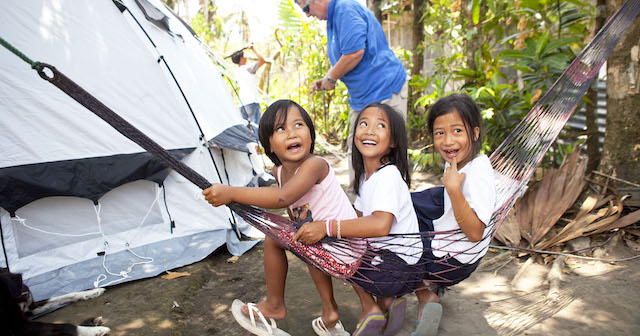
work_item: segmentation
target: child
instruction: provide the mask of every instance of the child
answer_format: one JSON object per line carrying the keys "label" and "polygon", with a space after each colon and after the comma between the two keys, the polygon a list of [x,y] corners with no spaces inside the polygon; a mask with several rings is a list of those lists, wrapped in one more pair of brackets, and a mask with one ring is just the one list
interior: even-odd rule
{"label": "child", "polygon": [[[401,329],[406,307],[406,300],[397,297],[413,291],[421,285],[423,273],[417,276],[411,271],[410,266],[418,262],[423,250],[420,238],[402,237],[382,238],[384,242],[373,237],[384,237],[390,234],[415,233],[419,231],[418,223],[409,192],[410,179],[407,155],[407,137],[404,119],[391,106],[376,103],[368,106],[360,112],[354,130],[352,161],[355,177],[353,183],[357,196],[354,206],[358,212],[359,218],[351,220],[331,221],[329,228],[320,222],[306,224],[292,237],[308,244],[313,243],[328,235],[367,238],[376,255],[370,262],[370,267],[363,264],[356,275],[349,280],[357,284],[354,288],[361,301],[362,311],[354,336],[376,335],[383,330],[385,335],[393,335]],[[377,299],[367,292],[375,293]]]}
{"label": "child", "polygon": [[[215,206],[236,202],[267,208],[288,208],[291,219],[299,224],[316,220],[338,219],[343,220],[355,218],[356,214],[349,201],[336,179],[333,170],[325,159],[313,155],[315,132],[311,118],[301,106],[291,100],[279,100],[268,107],[260,121],[259,132],[259,139],[267,155],[275,164],[273,172],[280,187],[251,188],[235,187],[220,184],[216,184],[203,191],[207,201]],[[283,319],[287,313],[284,298],[284,290],[288,265],[283,246],[267,236],[264,245],[264,270],[267,283],[267,298],[256,305],[250,303],[245,305],[239,300],[234,301],[232,309],[236,320],[246,329],[258,335],[267,334],[272,335],[272,331],[275,326],[273,319]],[[312,322],[313,329],[319,335],[349,335],[344,329],[340,321],[336,303],[334,299],[331,278],[310,265],[309,270],[322,300],[322,315]],[[336,257],[329,246],[323,246],[319,250],[327,252],[318,258],[334,267],[357,270],[360,261],[357,255]],[[364,249],[363,241],[351,239],[352,246],[362,246],[360,257]],[[288,231],[278,237],[285,239],[291,239]],[[256,325],[254,316],[258,316],[264,325]],[[275,335],[288,335],[276,328]],[[265,317],[271,319],[272,325],[267,324]]]}
{"label": "child", "polygon": [[493,170],[487,155],[478,155],[482,144],[481,116],[480,109],[469,96],[461,94],[452,94],[437,101],[430,109],[427,124],[429,132],[433,134],[433,144],[435,151],[441,155],[446,162],[442,180],[445,192],[441,188],[434,188],[413,196],[418,214],[421,212],[420,208],[439,207],[444,203],[444,211],[442,216],[437,215],[420,221],[421,231],[440,232],[462,230],[456,234],[446,233],[436,234],[433,239],[425,241],[425,253],[422,260],[426,262],[426,287],[415,292],[419,302],[418,318],[419,322],[415,335],[436,335],[442,311],[438,295],[447,287],[456,284],[470,276],[487,250],[491,239],[490,230],[487,226],[494,210],[495,196],[495,188]]}

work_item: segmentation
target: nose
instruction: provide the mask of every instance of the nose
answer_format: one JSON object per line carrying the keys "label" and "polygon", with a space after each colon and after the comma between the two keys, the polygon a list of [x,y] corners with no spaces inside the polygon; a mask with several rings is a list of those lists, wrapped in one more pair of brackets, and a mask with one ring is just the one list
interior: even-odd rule
{"label": "nose", "polygon": [[451,134],[447,133],[445,133],[444,138],[444,144],[447,145],[452,144],[453,140],[453,136]]}

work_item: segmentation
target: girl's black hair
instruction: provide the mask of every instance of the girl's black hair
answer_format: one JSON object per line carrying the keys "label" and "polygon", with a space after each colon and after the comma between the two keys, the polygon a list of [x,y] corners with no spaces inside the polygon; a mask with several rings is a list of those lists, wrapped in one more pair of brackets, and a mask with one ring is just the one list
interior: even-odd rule
{"label": "girl's black hair", "polygon": [[286,123],[288,112],[291,106],[295,106],[299,111],[305,123],[309,127],[311,139],[310,153],[313,154],[315,143],[315,129],[311,118],[302,106],[291,100],[278,100],[270,105],[266,110],[260,120],[258,133],[260,142],[264,149],[266,154],[273,163],[277,166],[283,165],[282,163],[271,149],[270,139],[276,129]]}
{"label": "girl's black hair", "polygon": [[411,180],[407,155],[408,140],[407,138],[406,123],[403,117],[392,107],[386,104],[380,103],[372,103],[359,112],[355,125],[352,125],[353,129],[352,156],[352,162],[354,173],[354,179],[352,182],[353,191],[358,195],[362,177],[365,173],[364,168],[364,164],[362,155],[357,148],[355,144],[356,139],[355,135],[359,119],[363,112],[368,108],[380,108],[385,112],[389,121],[390,135],[391,145],[393,146],[388,154],[381,158],[381,164],[392,164],[396,166],[400,172],[403,179],[408,186],[410,186]]}
{"label": "girl's black hair", "polygon": [[[471,153],[473,157],[471,159],[475,158],[481,150],[483,135],[481,111],[477,104],[466,94],[453,93],[453,94],[440,99],[430,108],[427,121],[427,126],[429,133],[433,135],[433,129],[434,123],[437,117],[456,111],[459,115],[463,122],[471,145]],[[473,131],[477,126],[480,130],[478,138],[474,139],[475,132]]]}

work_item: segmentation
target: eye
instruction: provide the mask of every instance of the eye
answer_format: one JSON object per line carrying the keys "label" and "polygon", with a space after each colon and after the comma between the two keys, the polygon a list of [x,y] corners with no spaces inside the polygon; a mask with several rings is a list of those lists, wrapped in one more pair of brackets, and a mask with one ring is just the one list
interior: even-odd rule
{"label": "eye", "polygon": [[455,129],[454,130],[455,133],[460,133],[464,132],[464,130],[460,128],[457,128]]}
{"label": "eye", "polygon": [[434,135],[443,135],[443,132],[441,131],[436,131],[435,130]]}
{"label": "eye", "polygon": [[277,127],[276,127],[275,131],[278,132],[284,131],[284,127],[283,126],[279,126]]}
{"label": "eye", "polygon": [[387,126],[383,123],[380,123],[376,126],[379,128],[384,128]]}
{"label": "eye", "polygon": [[294,125],[297,127],[302,127],[305,125],[303,123],[299,122]]}
{"label": "eye", "polygon": [[360,121],[359,126],[367,126],[367,122],[365,121]]}

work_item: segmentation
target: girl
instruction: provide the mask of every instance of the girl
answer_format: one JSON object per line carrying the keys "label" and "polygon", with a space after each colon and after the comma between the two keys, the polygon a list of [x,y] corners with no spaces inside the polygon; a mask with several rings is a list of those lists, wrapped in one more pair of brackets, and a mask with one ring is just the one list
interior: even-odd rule
{"label": "girl", "polygon": [[[416,233],[419,229],[409,191],[410,179],[407,155],[407,139],[404,119],[391,106],[376,103],[368,106],[359,114],[354,130],[352,161],[355,174],[353,186],[357,196],[354,206],[360,218],[349,220],[331,221],[329,227],[320,222],[306,224],[292,237],[308,244],[314,243],[327,236],[368,238],[370,246],[376,252],[369,265],[362,265],[355,276],[350,279],[355,284],[354,289],[361,300],[362,312],[354,336],[376,335],[384,329],[384,335],[393,335],[401,329],[407,302],[403,298],[393,299],[416,289],[422,283],[422,273],[418,276],[409,268],[418,262],[423,249],[420,238],[388,237],[377,239],[371,237],[382,237],[397,233]],[[367,292],[376,294],[377,299]]]}
{"label": "girl", "polygon": [[[236,202],[272,209],[288,207],[289,216],[298,225],[315,220],[339,219],[344,220],[355,218],[356,214],[344,192],[335,178],[334,172],[326,160],[313,154],[315,135],[315,131],[311,118],[301,106],[291,100],[279,100],[268,107],[261,119],[259,127],[259,139],[267,155],[275,164],[273,172],[278,182],[278,188],[267,187],[255,188],[233,187],[221,184],[216,184],[203,191],[207,201],[215,206]],[[246,329],[258,335],[271,335],[274,327],[276,335],[289,335],[275,327],[274,319],[283,319],[287,314],[284,298],[284,290],[288,265],[283,246],[267,236],[264,245],[264,269],[267,286],[267,298],[256,305],[250,303],[245,305],[239,300],[234,301],[232,309],[234,317]],[[322,300],[322,315],[312,322],[313,329],[319,335],[350,335],[344,329],[340,321],[336,303],[334,299],[331,278],[314,267],[309,266],[310,273]],[[359,245],[363,247],[361,252],[349,256],[332,254],[333,251],[329,245],[316,249],[324,252],[318,259],[329,265],[331,269],[356,270],[360,262],[359,258],[364,250],[363,242],[356,239],[350,239],[353,248],[357,253]],[[285,230],[278,238],[290,240],[294,230]],[[255,325],[255,315],[262,319],[263,325]],[[295,242],[294,248],[306,248],[299,243]],[[265,317],[271,319],[272,325],[267,324]]]}
{"label": "girl", "polygon": [[436,335],[442,311],[438,295],[447,287],[456,284],[470,276],[487,250],[491,239],[490,230],[487,226],[494,210],[495,200],[495,187],[493,171],[487,155],[478,155],[482,144],[481,116],[480,109],[469,96],[462,94],[452,94],[439,100],[431,107],[427,122],[428,130],[432,133],[434,149],[446,162],[442,180],[445,192],[441,188],[434,188],[413,195],[418,215],[424,212],[419,208],[428,209],[444,205],[443,214],[427,218],[420,216],[421,231],[449,232],[462,231],[455,234],[448,233],[436,234],[432,240],[425,240],[426,287],[415,292],[419,302],[418,328],[414,335]]}

